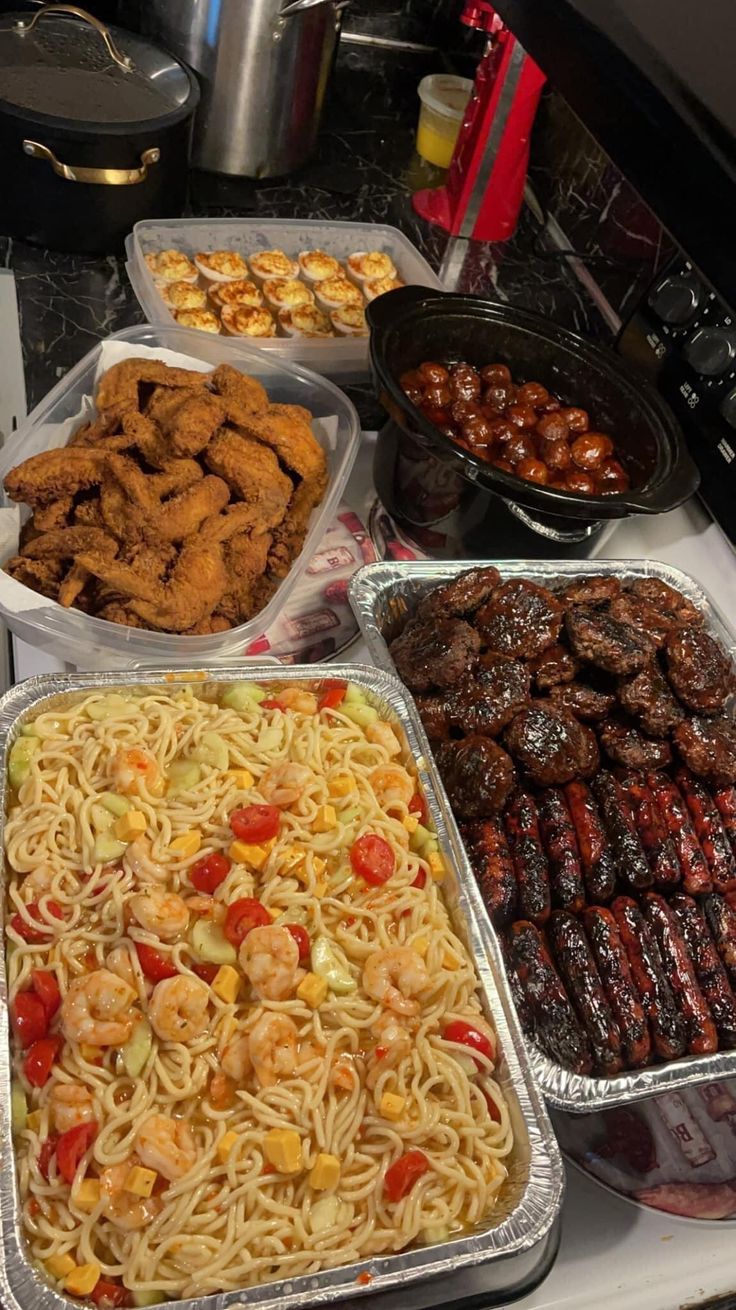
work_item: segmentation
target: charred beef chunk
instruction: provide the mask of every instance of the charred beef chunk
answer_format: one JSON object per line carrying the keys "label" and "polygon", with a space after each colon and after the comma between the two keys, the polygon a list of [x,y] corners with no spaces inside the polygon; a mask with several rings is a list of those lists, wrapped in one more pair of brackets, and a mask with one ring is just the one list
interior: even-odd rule
{"label": "charred beef chunk", "polygon": [[444,585],[436,587],[423,598],[418,607],[417,613],[421,620],[431,616],[448,617],[467,617],[488,600],[500,582],[500,574],[494,566],[470,569]]}
{"label": "charred beef chunk", "polygon": [[670,614],[659,610],[653,605],[639,597],[626,593],[617,598],[610,606],[610,613],[613,618],[632,627],[643,637],[647,637],[654,648],[661,648],[668,634],[677,623]]}
{"label": "charred beef chunk", "polygon": [[681,700],[689,708],[699,714],[716,714],[721,712],[734,688],[734,669],[731,661],[722,648],[708,633],[698,626],[690,626],[670,632],[665,645],[665,656],[670,683]]}
{"label": "charred beef chunk", "polygon": [[654,737],[665,737],[684,718],[684,713],[674,697],[657,663],[653,661],[619,685],[618,695],[621,706],[639,720],[644,731]]}
{"label": "charred beef chunk", "polygon": [[675,743],[680,754],[693,773],[718,786],[736,782],[736,722],[722,718],[710,720],[694,717],[678,725],[673,734]]}
{"label": "charred beef chunk", "polygon": [[599,740],[606,753],[613,762],[625,768],[649,770],[663,768],[672,761],[672,751],[667,741],[651,739],[631,724],[621,719],[610,717],[598,727]]}
{"label": "charred beef chunk", "polygon": [[668,615],[674,623],[681,625],[699,624],[703,623],[703,616],[696,606],[677,590],[659,579],[650,577],[635,580],[628,589],[631,595],[646,602],[660,612]]}
{"label": "charred beef chunk", "polygon": [[567,586],[561,594],[560,598],[565,609],[577,605],[596,606],[603,605],[615,599],[621,594],[622,584],[616,577],[596,575],[588,577],[581,577]]}
{"label": "charred beef chunk", "polygon": [[609,714],[615,703],[615,698],[611,693],[600,691],[581,683],[575,683],[568,686],[557,686],[550,689],[548,700],[558,708],[565,709],[583,722],[597,722],[603,719]]}
{"label": "charred beef chunk", "polygon": [[493,654],[483,655],[475,670],[461,686],[448,693],[447,701],[451,725],[466,733],[497,736],[530,699],[530,677],[527,667],[522,663],[509,657]]}
{"label": "charred beef chunk", "polygon": [[462,619],[438,617],[410,623],[401,635],[394,640],[390,649],[399,675],[410,690],[421,692],[453,686],[474,666],[480,647],[480,638],[476,630]]}
{"label": "charred beef chunk", "polygon": [[579,663],[571,653],[559,643],[555,643],[529,662],[529,668],[534,678],[537,689],[546,690],[554,686],[573,682],[579,667]]}
{"label": "charred beef chunk", "polygon": [[648,639],[626,623],[619,622],[607,612],[579,605],[568,612],[565,622],[566,630],[572,649],[577,656],[611,673],[622,675],[637,672],[651,657],[652,646]]}
{"label": "charred beef chunk", "polygon": [[450,734],[450,720],[448,699],[446,693],[437,695],[417,695],[415,699],[422,723],[430,741],[443,740],[447,739]]}
{"label": "charred beef chunk", "polygon": [[471,736],[462,741],[444,743],[436,753],[437,763],[454,812],[463,819],[481,819],[501,812],[515,784],[515,771],[511,757],[492,740],[479,736]]}
{"label": "charred beef chunk", "polygon": [[488,648],[495,653],[532,659],[556,641],[560,628],[562,611],[558,600],[545,588],[524,579],[513,579],[504,583],[495,590],[491,600],[476,613],[476,624]]}
{"label": "charred beef chunk", "polygon": [[568,712],[541,701],[535,701],[517,715],[506,731],[504,740],[508,749],[532,781],[542,786],[560,785],[579,777],[588,778],[594,774],[599,764],[599,752],[593,733]]}

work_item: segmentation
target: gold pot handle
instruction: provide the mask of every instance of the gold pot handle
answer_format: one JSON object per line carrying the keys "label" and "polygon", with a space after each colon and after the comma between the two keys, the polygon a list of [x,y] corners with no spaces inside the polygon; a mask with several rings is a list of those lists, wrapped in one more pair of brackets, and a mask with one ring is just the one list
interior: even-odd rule
{"label": "gold pot handle", "polygon": [[79,18],[94,28],[100,36],[106,48],[111,59],[124,71],[132,71],[133,64],[130,58],[119,51],[112,38],[108,28],[96,18],[81,8],[69,4],[54,3],[46,5],[35,13],[31,21],[18,20],[14,26],[16,31],[20,34],[26,34],[32,31],[38,22],[47,15],[57,13],[66,14]]}
{"label": "gold pot handle", "polygon": [[57,175],[68,181],[89,184],[120,186],[139,184],[145,180],[150,166],[159,162],[161,155],[160,148],[154,147],[146,150],[140,155],[141,167],[132,169],[121,169],[74,166],[61,162],[50,148],[36,141],[25,139],[23,143],[23,150],[29,157],[48,161]]}

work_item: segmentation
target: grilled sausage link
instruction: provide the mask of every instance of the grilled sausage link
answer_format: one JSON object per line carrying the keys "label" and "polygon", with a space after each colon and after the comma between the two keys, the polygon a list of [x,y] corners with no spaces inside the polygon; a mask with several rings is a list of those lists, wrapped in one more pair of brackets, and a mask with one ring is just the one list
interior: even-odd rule
{"label": "grilled sausage link", "polygon": [[553,963],[543,936],[533,924],[525,921],[516,921],[510,931],[510,947],[512,960],[532,1014],[535,1033],[539,1043],[550,1057],[565,1068],[577,1074],[590,1074],[592,1067],[592,1057],[588,1041]]}
{"label": "grilled sausage link", "polygon": [[648,892],[643,895],[642,902],[645,918],[659,949],[660,956],[678,1008],[686,1027],[689,1051],[693,1054],[703,1054],[715,1052],[718,1046],[717,1031],[709,1008],[698,982],[694,966],[674,912],[660,894]]}
{"label": "grilled sausage link", "polygon": [[636,829],[647,856],[656,886],[664,890],[676,887],[681,881],[681,871],[674,844],[668,833],[663,818],[643,775],[633,771],[621,771],[617,776],[622,787],[628,796]]}
{"label": "grilled sausage link", "polygon": [[547,859],[542,845],[535,802],[527,792],[519,787],[508,804],[504,816],[505,829],[513,861],[518,890],[519,910],[523,919],[528,919],[538,925],[544,924],[549,917],[551,908],[549,873]]}
{"label": "grilled sausage link", "polygon": [[629,963],[614,916],[608,908],[595,906],[584,911],[583,922],[609,1004],[619,1029],[625,1063],[628,1068],[637,1068],[646,1064],[651,1054],[651,1040],[644,1010],[633,980]]}
{"label": "grilled sausage link", "polygon": [[683,894],[676,894],[670,902],[689,951],[702,992],[710,1008],[717,1030],[720,1047],[736,1047],[736,1000],[723,964],[719,956],[701,909],[693,899]]}
{"label": "grilled sausage link", "polygon": [[704,784],[684,767],[676,772],[675,780],[685,800],[696,833],[711,873],[714,890],[724,893],[736,888],[736,861],[717,808]]}
{"label": "grilled sausage link", "polygon": [[543,843],[549,862],[549,875],[553,903],[572,912],[578,912],[585,906],[585,889],[575,829],[562,791],[557,788],[547,788],[540,791],[537,799],[540,830]]}
{"label": "grilled sausage link", "polygon": [[589,1039],[596,1069],[605,1075],[614,1075],[622,1069],[620,1033],[607,999],[584,931],[578,919],[565,911],[555,911],[551,917],[548,929],[548,935],[558,969]]}
{"label": "grilled sausage link", "polygon": [[647,776],[647,781],[664,821],[668,833],[673,841],[681,868],[684,891],[692,895],[707,892],[712,889],[712,881],[708,865],[691,824],[687,808],[680,793],[675,785],[665,774],[650,771]]}
{"label": "grilled sausage link", "polygon": [[703,897],[701,905],[717,949],[728,975],[732,988],[736,988],[736,912],[726,900],[718,894],[714,893]]}
{"label": "grilled sausage link", "polygon": [[574,781],[565,786],[564,791],[576,832],[588,895],[591,903],[607,902],[613,896],[615,888],[616,868],[613,853],[603,828],[599,812],[590,789],[582,781]]}
{"label": "grilled sausage link", "polygon": [[736,785],[726,785],[722,787],[714,788],[712,793],[714,801],[718,810],[732,850],[736,856]]}
{"label": "grilled sausage link", "polygon": [[632,977],[648,1020],[655,1051],[662,1059],[674,1059],[684,1054],[688,1042],[684,1023],[677,1009],[669,984],[665,978],[655,943],[636,903],[631,898],[620,896],[613,901],[612,909],[631,968]]}
{"label": "grilled sausage link", "polygon": [[494,926],[502,928],[512,921],[516,914],[518,897],[514,866],[501,822],[497,817],[462,825],[462,832],[469,858],[485,904]]}
{"label": "grilled sausage link", "polygon": [[616,863],[619,878],[634,889],[639,890],[652,886],[653,874],[634,824],[633,811],[627,794],[612,774],[606,770],[601,769],[593,781],[592,786],[599,807],[605,830],[610,841]]}

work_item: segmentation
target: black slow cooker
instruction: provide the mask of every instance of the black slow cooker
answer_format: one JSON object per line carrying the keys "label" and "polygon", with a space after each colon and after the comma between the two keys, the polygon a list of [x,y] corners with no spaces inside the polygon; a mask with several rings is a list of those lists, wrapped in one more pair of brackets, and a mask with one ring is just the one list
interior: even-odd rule
{"label": "black slow cooker", "polygon": [[[639,513],[656,514],[675,508],[696,491],[700,479],[673,414],[652,387],[608,351],[536,314],[468,296],[408,286],[384,295],[368,305],[367,316],[371,331],[371,361],[376,391],[390,418],[378,436],[373,476],[381,501],[400,527],[429,555],[446,558],[584,557],[608,521]],[[611,433],[631,478],[632,490],[612,496],[580,495],[520,480],[454,444],[411,403],[398,382],[402,374],[427,360],[454,361],[462,359],[479,368],[491,362],[507,363],[516,381],[537,380],[566,404],[586,407],[597,430]]]}

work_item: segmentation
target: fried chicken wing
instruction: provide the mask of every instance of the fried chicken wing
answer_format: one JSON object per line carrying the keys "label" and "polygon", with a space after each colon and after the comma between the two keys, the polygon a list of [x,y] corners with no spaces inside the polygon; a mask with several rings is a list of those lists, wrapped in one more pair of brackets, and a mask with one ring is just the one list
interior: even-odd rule
{"label": "fried chicken wing", "polygon": [[236,369],[231,365],[223,364],[216,368],[211,377],[212,386],[218,395],[241,406],[245,412],[260,413],[267,411],[269,403],[268,394],[260,382]]}
{"label": "fried chicken wing", "polygon": [[104,560],[97,556],[82,554],[77,560],[92,573],[129,599],[129,608],[150,627],[175,632],[182,632],[200,622],[216,609],[225,590],[227,582],[221,546],[204,543],[197,537],[184,544],[175,564],[164,582],[145,576],[135,567],[116,560]]}
{"label": "fried chicken wing", "polygon": [[130,358],[112,366],[100,379],[96,396],[96,404],[99,412],[119,404],[132,409],[142,409],[140,391],[141,383],[169,387],[204,387],[209,380],[207,374],[197,371],[171,367],[157,360],[142,358]]}
{"label": "fried chicken wing", "polygon": [[204,460],[210,470],[223,478],[234,493],[254,511],[251,525],[255,531],[262,532],[274,528],[282,521],[294,491],[293,483],[281,470],[275,454],[257,441],[223,428],[204,451]]}
{"label": "fried chicken wing", "polygon": [[202,390],[187,392],[159,388],[154,394],[147,408],[147,418],[157,423],[173,454],[180,456],[194,456],[202,452],[224,421],[226,408],[216,396]]}
{"label": "fried chicken wing", "polygon": [[263,574],[266,567],[272,536],[268,533],[253,534],[241,533],[227,542],[224,547],[224,558],[228,581],[227,589],[219,603],[218,611],[234,625],[246,621],[255,611],[254,585]]}
{"label": "fried chicken wing", "polygon": [[38,532],[43,533],[68,526],[74,505],[74,495],[67,495],[46,505],[37,507],[33,516],[33,526]]}
{"label": "fried chicken wing", "polygon": [[237,429],[244,434],[261,442],[275,451],[284,467],[306,481],[313,481],[318,495],[324,491],[327,478],[327,466],[325,453],[313,434],[310,423],[301,407],[286,405],[270,405],[266,411],[255,415],[243,413],[240,406],[228,400],[227,417]]}
{"label": "fried chicken wing", "polygon": [[8,560],[4,567],[6,572],[17,581],[46,597],[52,599],[56,598],[63,571],[63,564],[59,559],[45,558],[41,560],[34,560],[24,555],[18,555]]}
{"label": "fried chicken wing", "polygon": [[102,529],[92,527],[72,526],[45,533],[39,536],[27,545],[24,552],[26,556],[33,559],[56,558],[63,560],[72,558],[81,552],[93,552],[109,558],[117,554],[119,543]]}
{"label": "fried chicken wing", "polygon": [[40,453],[29,458],[8,473],[4,480],[5,491],[12,500],[29,504],[34,508],[48,505],[70,495],[99,485],[103,480],[109,456],[97,450],[77,447],[65,447]]}

